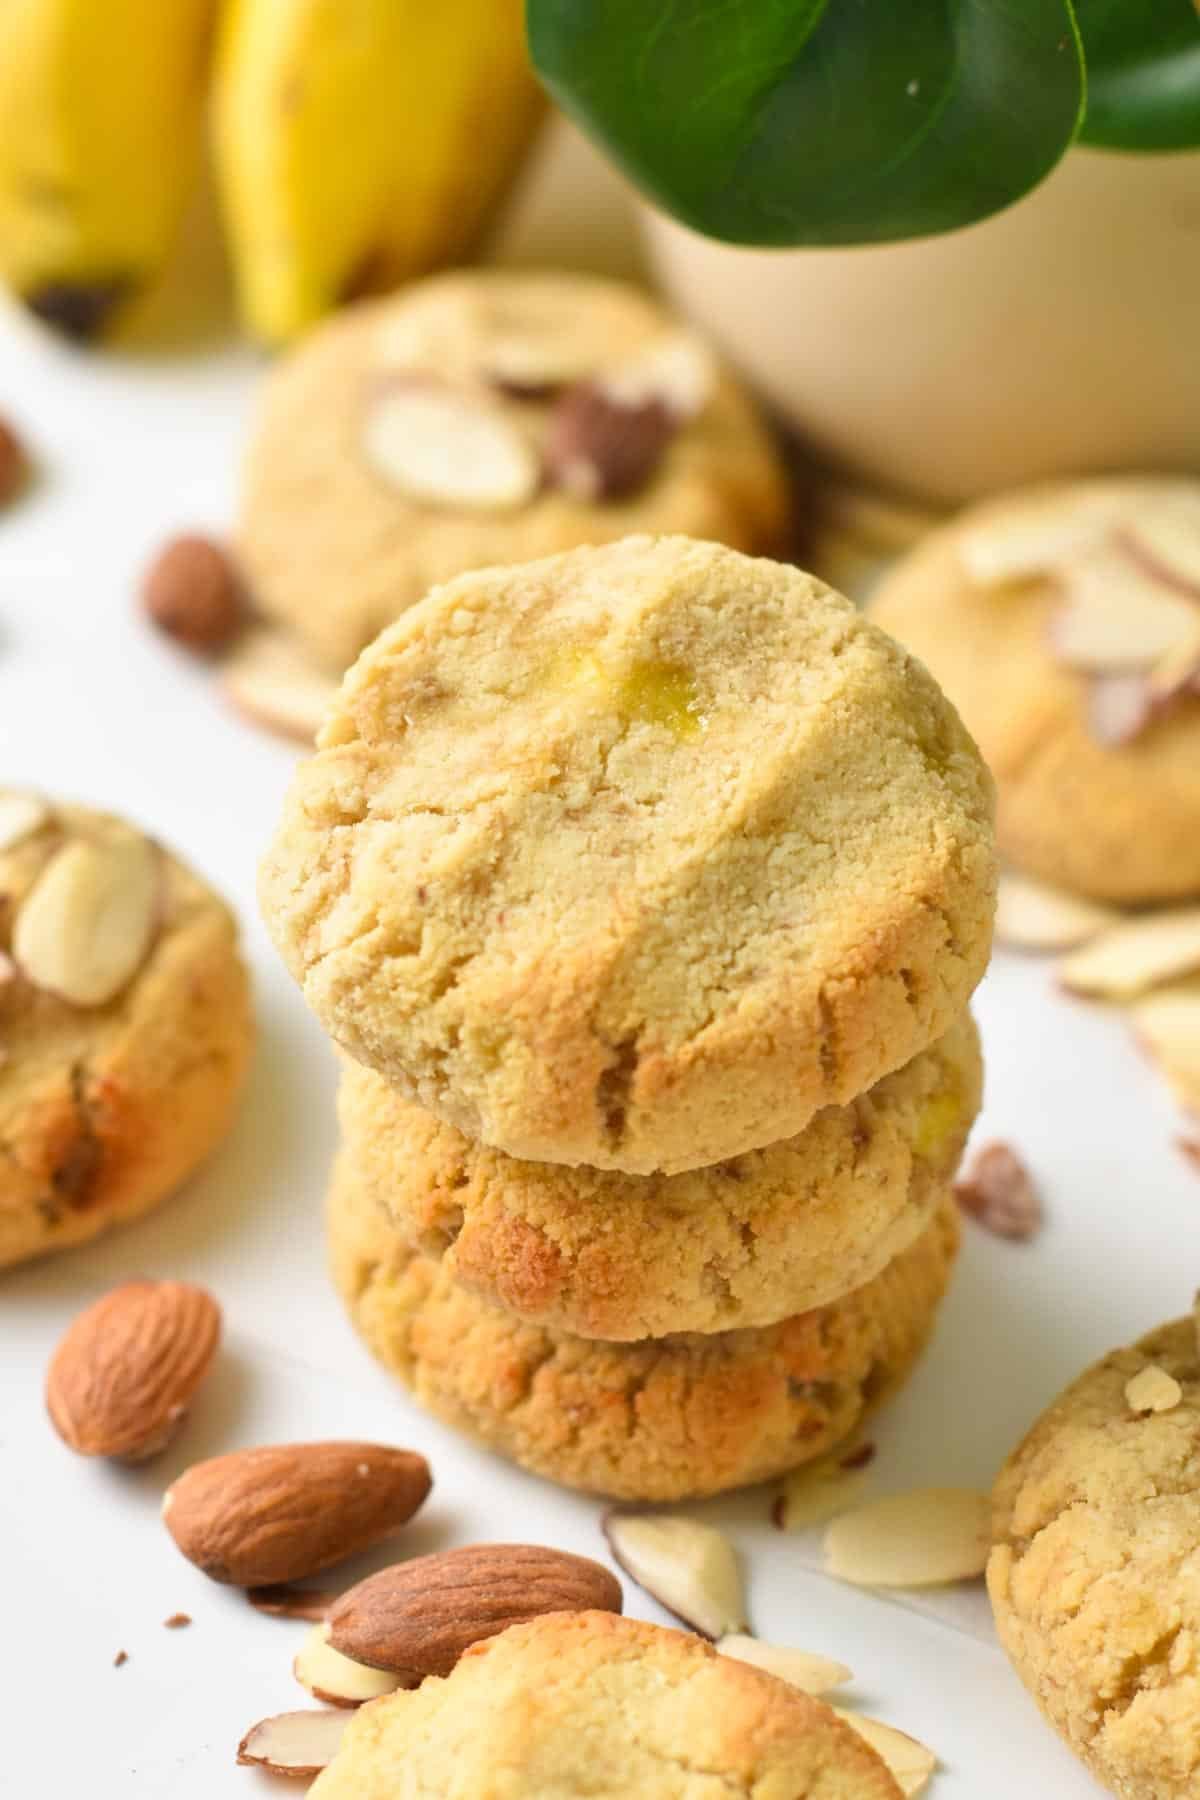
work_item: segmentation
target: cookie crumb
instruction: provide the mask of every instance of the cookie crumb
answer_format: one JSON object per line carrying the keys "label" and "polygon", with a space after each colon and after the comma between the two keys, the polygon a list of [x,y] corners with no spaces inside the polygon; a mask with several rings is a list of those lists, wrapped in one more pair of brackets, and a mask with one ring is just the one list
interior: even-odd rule
{"label": "cookie crumb", "polygon": [[1042,1204],[1029,1171],[1013,1149],[1003,1142],[993,1142],[980,1147],[954,1187],[955,1196],[961,1209],[994,1236],[1014,1242],[1029,1242],[1040,1230],[1044,1221]]}
{"label": "cookie crumb", "polygon": [[121,1668],[129,1659],[128,1654],[124,1649],[120,1649],[113,1658],[113,1668]]}
{"label": "cookie crumb", "polygon": [[164,1629],[180,1629],[190,1626],[193,1622],[191,1616],[183,1612],[175,1612],[163,1621]]}

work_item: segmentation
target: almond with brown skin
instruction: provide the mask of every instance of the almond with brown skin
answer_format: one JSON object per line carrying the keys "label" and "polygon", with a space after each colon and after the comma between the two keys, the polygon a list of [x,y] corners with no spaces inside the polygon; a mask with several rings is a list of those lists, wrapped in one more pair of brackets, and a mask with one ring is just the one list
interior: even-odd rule
{"label": "almond with brown skin", "polygon": [[663,399],[653,396],[630,402],[613,396],[597,381],[583,381],[569,388],[558,400],[550,420],[544,451],[546,467],[555,485],[580,501],[600,502],[618,499],[637,491],[652,478],[680,424]]}
{"label": "almond with brown skin", "polygon": [[181,1282],[136,1280],[115,1288],[80,1315],[64,1336],[50,1364],[46,1385],[46,1402],[52,1423],[64,1441],[79,1454],[141,1461],[161,1450],[174,1434],[211,1365],[219,1339],[221,1318],[217,1303],[204,1289]]}
{"label": "almond with brown skin", "polygon": [[193,652],[211,656],[230,645],[242,622],[244,607],[240,581],[231,557],[219,544],[201,535],[185,534],[172,539],[160,550],[145,574],[141,597],[146,614],[157,627]]}
{"label": "almond with brown skin", "polygon": [[417,1558],[380,1571],[346,1592],[328,1614],[328,1640],[334,1649],[362,1664],[396,1673],[404,1683],[414,1685],[429,1675],[447,1676],[467,1648],[518,1623],[552,1612],[591,1610],[622,1611],[622,1588],[610,1571],[590,1559],[547,1547],[517,1544],[479,1544]]}
{"label": "almond with brown skin", "polygon": [[431,1489],[431,1475],[427,1461],[415,1452],[363,1442],[335,1441],[265,1447],[235,1452],[194,1465],[168,1489],[163,1501],[163,1520],[182,1553],[212,1579],[250,1588],[299,1580],[388,1538],[415,1514]]}

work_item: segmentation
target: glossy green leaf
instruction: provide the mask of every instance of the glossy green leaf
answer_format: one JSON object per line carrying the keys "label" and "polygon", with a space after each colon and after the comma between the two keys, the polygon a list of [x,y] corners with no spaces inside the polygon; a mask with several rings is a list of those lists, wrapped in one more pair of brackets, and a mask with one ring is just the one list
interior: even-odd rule
{"label": "glossy green leaf", "polygon": [[1069,0],[528,0],[530,42],[536,66],[555,97],[659,205],[709,237],[773,246],[878,242],[949,230],[1001,209],[1036,185],[1055,164],[1076,133],[1083,101],[1082,59]]}
{"label": "glossy green leaf", "polygon": [[1192,0],[1074,0],[1085,49],[1088,98],[1083,137],[1093,144],[1133,150],[1164,151],[1200,146],[1200,16]]}

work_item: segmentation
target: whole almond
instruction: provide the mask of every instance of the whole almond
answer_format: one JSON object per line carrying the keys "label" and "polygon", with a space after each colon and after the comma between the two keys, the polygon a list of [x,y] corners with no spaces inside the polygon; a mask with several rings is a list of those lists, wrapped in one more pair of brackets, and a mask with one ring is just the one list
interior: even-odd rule
{"label": "whole almond", "polygon": [[414,1515],[431,1489],[431,1475],[426,1459],[414,1452],[364,1442],[334,1441],[273,1446],[235,1452],[194,1465],[168,1489],[163,1501],[164,1522],[182,1553],[212,1579],[250,1588],[302,1579],[388,1537]]}
{"label": "whole almond", "polygon": [[200,535],[181,535],[169,541],[154,558],[143,580],[142,599],[145,612],[156,626],[186,647],[201,654],[215,654],[229,645],[242,622],[244,609],[241,587],[232,559],[220,545]]}
{"label": "whole almond", "polygon": [[348,1590],[329,1611],[328,1643],[356,1661],[397,1674],[404,1683],[415,1684],[428,1675],[447,1675],[467,1648],[516,1624],[549,1612],[588,1610],[622,1611],[621,1586],[608,1569],[589,1559],[547,1547],[517,1544],[479,1544],[416,1558],[383,1570]]}
{"label": "whole almond", "polygon": [[212,1363],[220,1335],[221,1314],[215,1300],[202,1288],[174,1281],[135,1280],[115,1288],[78,1317],[59,1344],[48,1370],[45,1399],[52,1423],[65,1442],[79,1454],[141,1461],[159,1451],[173,1436]]}
{"label": "whole almond", "polygon": [[29,472],[29,459],[23,442],[13,427],[5,420],[0,417],[0,506],[7,504],[18,495],[27,480]]}

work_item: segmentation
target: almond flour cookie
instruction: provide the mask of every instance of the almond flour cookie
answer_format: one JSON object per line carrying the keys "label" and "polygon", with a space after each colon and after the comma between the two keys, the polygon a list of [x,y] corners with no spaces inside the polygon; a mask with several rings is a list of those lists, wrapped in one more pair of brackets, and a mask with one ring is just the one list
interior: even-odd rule
{"label": "almond flour cookie", "polygon": [[927,538],[881,583],[871,615],[927,664],[964,716],[997,780],[999,845],[1014,861],[1052,883],[1104,900],[1135,904],[1200,895],[1200,483],[1176,479],[1111,479],[1035,490],[978,506]]}
{"label": "almond flour cookie", "polygon": [[980,1101],[982,1070],[977,1031],[966,1016],[945,1038],[846,1108],[826,1108],[794,1139],[697,1172],[647,1177],[519,1161],[475,1144],[398,1094],[370,1070],[347,1063],[339,1102],[343,1139],[357,1176],[407,1240],[444,1263],[451,1279],[527,1320],[595,1339],[632,1340],[681,1332],[708,1333],[768,1324],[827,1303],[870,1281],[928,1225],[954,1172]]}
{"label": "almond flour cookie", "polygon": [[1190,1317],[1170,1323],[1090,1368],[1048,1409],[1007,1461],[994,1492],[994,1540],[987,1576],[998,1632],[1017,1672],[1050,1722],[1104,1785],[1127,1800],[1193,1800],[1200,1792],[1200,1370],[1196,1321]]}
{"label": "almond flour cookie", "polygon": [[437,589],[369,649],[346,678],[313,757],[300,766],[260,884],[264,913],[277,944],[327,1031],[352,1055],[461,1132],[519,1157],[647,1173],[700,1167],[800,1133],[820,1107],[845,1104],[935,1040],[962,1012],[988,958],[994,893],[990,782],[971,741],[926,672],[838,596],[798,570],[685,539],[640,537],[519,567],[478,572]]}
{"label": "almond flour cookie", "polygon": [[83,1242],[148,1211],[181,1182],[225,1135],[247,1065],[253,1036],[247,975],[238,954],[235,923],[224,903],[180,862],[119,819],[21,792],[0,791],[0,1267]]}
{"label": "almond flour cookie", "polygon": [[869,1284],[833,1304],[760,1329],[704,1335],[682,1334],[634,1343],[602,1343],[524,1323],[453,1282],[443,1263],[420,1254],[397,1232],[343,1149],[335,1170],[328,1210],[334,1280],[367,1344],[429,1410],[522,1466],[565,1485],[627,1499],[669,1500],[710,1494],[767,1479],[820,1455],[853,1432],[863,1417],[910,1369],[932,1328],[958,1245],[957,1211],[949,1198],[919,1238]]}
{"label": "almond flour cookie", "polygon": [[417,1690],[396,1693],[358,1711],[337,1757],[311,1790],[311,1800],[531,1800],[586,1795],[596,1800],[888,1800],[900,1800],[901,1789],[875,1752],[823,1702],[756,1668],[721,1655],[697,1636],[616,1615],[592,1611],[548,1614],[468,1648],[448,1678],[427,1678]]}
{"label": "almond flour cookie", "polygon": [[318,329],[271,374],[245,467],[238,545],[242,563],[261,611],[290,629],[314,658],[340,673],[373,637],[434,585],[473,567],[522,560],[639,531],[684,532],[761,552],[780,548],[788,515],[784,480],[770,442],[747,399],[701,343],[649,297],[623,284],[583,276],[475,269],[428,279],[381,303],[354,307]]}

